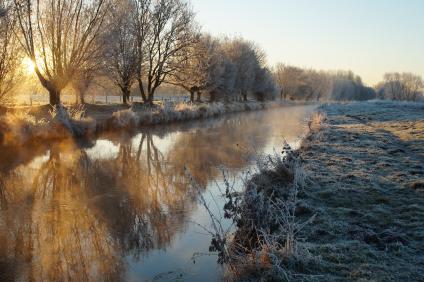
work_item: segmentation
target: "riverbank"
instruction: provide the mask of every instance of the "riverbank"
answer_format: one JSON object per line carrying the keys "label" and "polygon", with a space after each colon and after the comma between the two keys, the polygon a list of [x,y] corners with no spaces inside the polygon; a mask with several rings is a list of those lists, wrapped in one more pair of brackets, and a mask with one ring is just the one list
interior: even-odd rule
{"label": "riverbank", "polygon": [[134,103],[130,105],[95,105],[87,104],[83,106],[64,108],[53,111],[49,105],[34,107],[27,107],[4,110],[0,118],[0,144],[7,145],[24,144],[31,141],[55,140],[72,137],[83,138],[90,138],[104,132],[113,130],[130,129],[161,124],[167,124],[185,121],[203,119],[221,116],[226,114],[275,108],[284,106],[295,105],[296,103],[285,101],[271,101],[267,102],[249,101],[248,102],[214,103],[157,103],[152,106],[148,106],[138,103]]}
{"label": "riverbank", "polygon": [[[295,154],[301,162],[301,168],[306,174],[304,185],[295,184],[295,170],[288,170],[287,161],[274,162],[251,179],[250,184],[259,195],[267,187],[274,187],[268,212],[279,212],[279,216],[285,219],[268,224],[269,229],[259,228],[259,243],[249,252],[245,254],[244,261],[251,261],[249,265],[243,264],[243,269],[249,269],[248,275],[280,280],[347,281],[357,280],[388,281],[422,281],[424,277],[424,232],[422,226],[424,215],[424,104],[376,101],[345,104],[336,104],[323,106],[320,114],[315,115],[309,124],[311,131]],[[252,192],[250,187],[247,198],[251,199]],[[264,223],[264,218],[254,219],[258,222]],[[282,159],[277,156],[274,160]],[[292,188],[297,185],[299,189]]]}

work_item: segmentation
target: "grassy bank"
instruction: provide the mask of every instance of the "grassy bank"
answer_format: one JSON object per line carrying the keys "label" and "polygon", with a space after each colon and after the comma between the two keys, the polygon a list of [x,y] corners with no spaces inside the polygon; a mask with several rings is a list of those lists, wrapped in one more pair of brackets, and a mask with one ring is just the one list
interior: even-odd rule
{"label": "grassy bank", "polygon": [[142,104],[135,103],[130,108],[114,112],[111,117],[106,120],[102,125],[110,129],[127,128],[171,123],[191,120],[202,119],[220,116],[225,114],[268,109],[290,104],[287,102],[265,102],[249,101],[247,102],[235,102],[225,103],[221,102],[211,103],[159,103],[152,106],[146,106]]}
{"label": "grassy bank", "polygon": [[152,107],[139,103],[134,103],[130,105],[94,105],[88,104],[81,106],[56,109],[52,110],[50,106],[43,106],[2,109],[0,116],[0,144],[7,145],[19,145],[34,141],[54,140],[72,137],[83,138],[91,137],[106,131],[125,129],[134,129],[145,126],[174,123],[178,122],[216,117],[231,113],[269,109],[292,104],[288,102],[267,102],[247,101],[249,102],[213,103],[155,103]]}
{"label": "grassy bank", "polygon": [[[230,276],[236,279],[249,277],[266,280],[347,281],[424,281],[424,275],[424,196],[424,105],[415,103],[377,102],[325,105],[322,112],[314,116],[309,123],[311,130],[298,151],[280,156],[270,157],[268,162],[247,182],[246,191],[239,199],[241,203],[237,205],[237,216],[229,215],[237,222],[238,230],[228,248]],[[297,167],[287,156],[296,156]],[[299,169],[305,172],[299,178]]]}

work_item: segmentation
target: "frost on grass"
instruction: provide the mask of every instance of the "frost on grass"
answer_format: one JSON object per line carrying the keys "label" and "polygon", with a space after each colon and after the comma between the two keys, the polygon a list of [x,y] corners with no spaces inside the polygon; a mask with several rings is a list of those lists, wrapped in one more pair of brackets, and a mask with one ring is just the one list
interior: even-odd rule
{"label": "frost on grass", "polygon": [[354,280],[391,281],[422,281],[424,277],[423,239],[424,203],[422,184],[424,180],[424,103],[376,101],[326,105],[320,110],[326,112],[326,122],[305,139],[299,152],[304,162],[304,167],[312,181],[304,190],[306,196],[302,200],[318,214],[313,225],[305,226],[302,235],[309,244],[309,250],[313,255],[321,257],[320,263],[311,271],[322,281],[350,281]]}
{"label": "frost on grass", "polygon": [[50,109],[48,118],[38,119],[27,111],[18,111],[11,113],[7,113],[0,118],[0,143],[4,145],[21,145],[31,141],[38,140],[61,139],[69,137],[83,137],[92,134],[95,130],[95,123],[92,119],[84,117],[85,109],[81,106],[66,108],[60,104]]}
{"label": "frost on grass", "polygon": [[[224,218],[231,220],[235,229],[224,229],[219,218],[211,212],[201,193],[199,197],[211,218],[211,226],[208,230],[212,237],[210,251],[218,254],[218,262],[227,266],[226,279],[231,280],[249,279],[276,280],[291,280],[297,277],[308,277],[306,273],[299,272],[299,269],[306,268],[310,264],[315,264],[317,258],[312,256],[299,234],[305,226],[313,222],[315,215],[305,211],[307,209],[303,204],[300,196],[303,188],[306,184],[306,176],[302,166],[302,161],[297,152],[292,150],[286,143],[282,154],[277,154],[260,158],[257,162],[257,168],[255,174],[247,173],[244,177],[244,190],[240,192],[235,190],[229,179],[228,174],[223,170],[225,196],[227,201],[224,207]],[[198,186],[194,179],[189,175],[192,185]]]}
{"label": "frost on grass", "polygon": [[[247,175],[244,180],[246,189],[241,193],[233,190],[230,184],[226,182],[226,216],[234,221],[236,231],[220,233],[220,229],[211,228],[214,240],[211,249],[219,254],[228,266],[228,280],[297,281],[424,281],[424,231],[423,227],[424,215],[424,104],[386,101],[359,102],[325,105],[309,121],[311,131],[302,142],[301,147],[293,156],[300,161],[301,166],[290,166],[286,155],[265,158],[258,162],[257,174]],[[303,171],[309,176],[304,178]]]}
{"label": "frost on grass", "polygon": [[208,118],[220,116],[224,114],[273,108],[285,104],[281,102],[263,102],[251,101],[249,102],[237,102],[225,103],[221,102],[207,103],[191,103],[181,102],[177,103],[171,102],[157,102],[152,106],[147,106],[142,104],[134,103],[131,108],[114,112],[112,116],[107,123],[107,127],[112,128],[129,128],[139,126],[161,124],[183,121]]}

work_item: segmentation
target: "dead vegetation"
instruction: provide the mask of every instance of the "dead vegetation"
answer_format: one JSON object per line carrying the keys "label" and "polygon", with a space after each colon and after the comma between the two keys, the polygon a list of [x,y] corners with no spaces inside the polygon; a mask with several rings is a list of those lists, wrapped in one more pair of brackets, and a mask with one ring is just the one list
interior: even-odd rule
{"label": "dead vegetation", "polygon": [[[227,266],[225,279],[231,281],[249,279],[268,281],[292,280],[296,278],[310,277],[301,270],[307,269],[309,264],[315,264],[318,258],[311,255],[306,244],[299,235],[305,226],[313,222],[315,215],[308,212],[308,208],[303,205],[302,196],[307,177],[302,167],[302,161],[298,153],[286,143],[282,153],[276,153],[272,156],[266,156],[258,159],[255,173],[248,172],[243,176],[244,188],[241,192],[235,189],[227,173],[223,170],[224,186],[224,195],[227,201],[224,207],[224,218],[234,223],[229,227],[223,228],[222,219],[210,212],[211,223],[210,227],[202,227],[212,235],[210,251],[217,254],[218,262]],[[197,191],[203,191],[190,174],[187,174],[193,186],[198,187]],[[209,211],[208,203],[204,200],[200,203]],[[202,200],[202,194],[198,197]]]}

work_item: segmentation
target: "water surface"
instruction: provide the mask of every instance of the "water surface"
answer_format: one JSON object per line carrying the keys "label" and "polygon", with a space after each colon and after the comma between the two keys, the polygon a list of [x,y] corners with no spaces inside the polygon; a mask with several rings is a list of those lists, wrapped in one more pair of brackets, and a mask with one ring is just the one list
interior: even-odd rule
{"label": "water surface", "polygon": [[217,257],[207,254],[211,237],[198,225],[209,226],[210,220],[203,206],[198,204],[199,191],[189,184],[183,169],[185,165],[200,186],[201,191],[217,216],[224,202],[219,189],[222,180],[221,167],[225,167],[231,176],[237,179],[247,170],[252,168],[255,159],[258,155],[282,150],[283,138],[294,146],[305,131],[305,120],[315,106],[294,106],[272,110],[230,115],[217,119],[154,127],[133,133],[123,132],[106,134],[90,144],[77,144],[71,140],[53,144],[39,144],[22,148],[0,148],[0,280],[70,281],[148,281],[157,280],[214,281],[221,279],[224,269],[216,263]]}

